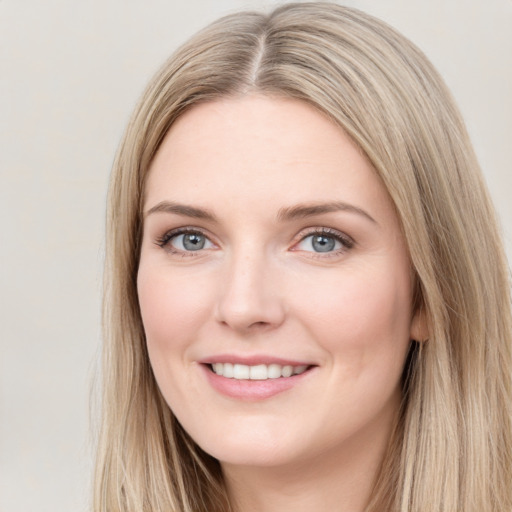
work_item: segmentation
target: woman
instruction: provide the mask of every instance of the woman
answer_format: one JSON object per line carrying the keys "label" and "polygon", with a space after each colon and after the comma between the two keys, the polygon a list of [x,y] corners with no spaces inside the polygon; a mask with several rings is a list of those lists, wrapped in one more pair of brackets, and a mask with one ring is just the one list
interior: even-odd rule
{"label": "woman", "polygon": [[269,15],[246,13],[229,16],[209,26],[180,49],[151,82],[131,120],[114,166],[109,200],[105,301],[105,339],[103,421],[97,465],[95,511],[189,511],[310,510],[475,512],[512,510],[511,321],[508,273],[493,210],[463,123],[444,84],[422,53],[390,27],[358,11],[322,2],[284,5]]}

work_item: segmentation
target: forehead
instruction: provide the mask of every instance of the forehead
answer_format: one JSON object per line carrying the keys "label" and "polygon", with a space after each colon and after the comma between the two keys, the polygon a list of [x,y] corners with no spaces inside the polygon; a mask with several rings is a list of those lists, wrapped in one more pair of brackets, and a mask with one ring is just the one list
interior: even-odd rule
{"label": "forehead", "polygon": [[225,207],[227,201],[231,204],[243,203],[246,209],[263,201],[269,209],[275,202],[294,204],[300,202],[349,201],[357,206],[360,202],[368,206],[390,208],[391,202],[386,191],[370,162],[343,130],[310,105],[297,100],[259,96],[246,96],[201,104],[190,109],[171,127],[154,159],[150,168],[146,191],[146,207],[158,201],[171,199],[187,202],[201,202],[203,207]]}

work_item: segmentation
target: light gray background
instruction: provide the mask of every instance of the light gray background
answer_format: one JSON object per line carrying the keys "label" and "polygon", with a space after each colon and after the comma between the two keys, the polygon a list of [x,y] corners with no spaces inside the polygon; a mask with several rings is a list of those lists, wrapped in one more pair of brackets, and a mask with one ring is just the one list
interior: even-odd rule
{"label": "light gray background", "polygon": [[[189,0],[185,2],[166,0],[0,0],[0,241],[0,318],[0,511],[5,512],[56,512],[85,511],[87,507],[92,454],[88,405],[89,389],[99,351],[100,298],[104,205],[109,168],[128,115],[148,79],[174,48],[198,29],[219,16],[243,8],[265,8],[277,2],[225,0]],[[440,70],[461,106],[504,227],[509,257],[512,253],[512,180],[510,151],[512,130],[512,0],[347,0],[344,4],[358,7],[391,23],[421,47]]]}

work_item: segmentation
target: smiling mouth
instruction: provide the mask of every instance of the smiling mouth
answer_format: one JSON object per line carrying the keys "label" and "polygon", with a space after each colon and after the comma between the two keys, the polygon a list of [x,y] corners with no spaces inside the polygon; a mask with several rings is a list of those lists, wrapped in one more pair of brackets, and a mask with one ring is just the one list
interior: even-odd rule
{"label": "smiling mouth", "polygon": [[284,378],[288,378],[305,372],[312,366],[306,365],[302,365],[294,366],[290,365],[268,364],[250,365],[227,363],[215,363],[208,365],[213,373],[226,378],[238,380],[266,380]]}

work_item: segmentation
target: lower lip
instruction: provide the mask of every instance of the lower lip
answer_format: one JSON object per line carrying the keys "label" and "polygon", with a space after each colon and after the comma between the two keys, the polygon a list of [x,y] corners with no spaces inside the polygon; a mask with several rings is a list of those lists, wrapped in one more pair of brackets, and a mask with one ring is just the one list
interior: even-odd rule
{"label": "lower lip", "polygon": [[213,372],[208,365],[202,364],[203,370],[211,386],[217,391],[223,395],[240,400],[254,401],[267,399],[286,391],[301,383],[306,378],[310,375],[314,368],[310,368],[300,375],[294,375],[290,377],[281,377],[276,379],[258,380],[242,380],[220,376]]}

